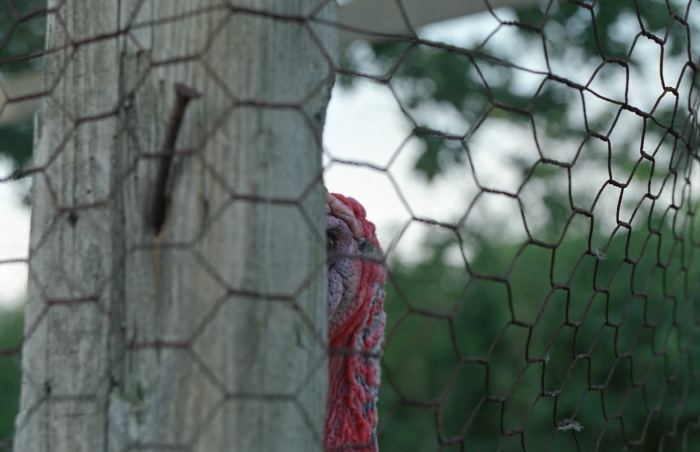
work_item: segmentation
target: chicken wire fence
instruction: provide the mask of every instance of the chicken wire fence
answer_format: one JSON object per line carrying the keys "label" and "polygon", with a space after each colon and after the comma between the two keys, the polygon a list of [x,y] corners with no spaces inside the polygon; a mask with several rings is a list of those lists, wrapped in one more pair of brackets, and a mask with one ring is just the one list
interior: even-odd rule
{"label": "chicken wire fence", "polygon": [[[54,54],[99,42],[117,41],[139,48],[149,26],[193,27],[202,16],[256,21],[259,17],[308,27],[310,52],[321,53],[336,81],[323,137],[324,179],[327,188],[359,199],[378,228],[388,267],[386,340],[379,397],[379,448],[385,450],[691,450],[700,440],[698,344],[698,227],[696,223],[698,158],[697,74],[700,7],[693,1],[524,2],[496,9],[486,0],[479,13],[424,27],[418,5],[409,1],[389,2],[396,14],[381,31],[343,22],[344,3],[338,20],[322,17],[323,2],[303,16],[285,14],[284,8],[267,12],[214,3],[205,10],[180,10],[144,21],[141,11],[152,11],[152,2],[137,1],[121,27],[108,34],[73,36],[61,2],[1,0],[0,13],[0,150],[6,158],[0,188],[9,194],[7,213],[25,197],[24,216],[31,201],[28,182],[51,184],[52,160],[41,164],[31,157],[34,112],[60,85],[60,79],[41,84],[38,73]],[[0,450],[10,450],[17,430],[22,345],[40,328],[37,323],[21,327],[24,296],[19,288],[38,251],[11,247],[22,235],[10,214],[3,214],[5,243],[0,260],[0,273],[9,303],[0,322]],[[219,299],[208,301],[178,336],[134,345],[121,331],[101,292],[120,276],[116,271],[102,276],[103,286],[87,297],[57,297],[49,286],[41,289],[43,311],[92,303],[102,324],[120,343],[163,353],[181,352],[194,362],[191,372],[218,373],[217,364],[199,356],[196,337],[225,331],[223,325],[207,332],[228,307],[225,284]],[[145,58],[113,110],[78,118],[80,125],[117,118],[129,107],[129,96],[150,76],[190,60],[205,61],[212,39],[165,59]],[[162,156],[152,149],[139,149],[133,165],[101,198],[75,209],[64,209],[59,192],[51,202],[71,222],[111,203],[139,164],[152,165]],[[194,451],[216,414],[191,411],[201,424],[194,435],[150,444]],[[315,32],[317,28],[338,29],[343,41],[340,62],[332,61]],[[217,184],[226,185],[225,177],[206,163],[205,151],[195,147],[182,153]],[[187,254],[184,265],[207,266],[195,240],[177,242],[172,252]],[[66,28],[65,47],[44,49],[46,22]],[[53,159],[74,145],[67,138],[49,149]],[[309,421],[301,417],[279,428],[308,428]],[[71,276],[56,291],[70,294]],[[295,388],[302,393],[314,377],[308,377]],[[212,268],[207,284],[221,284]],[[224,397],[213,389],[208,393],[214,401]],[[42,400],[58,396],[48,388]],[[224,95],[227,82],[215,81]],[[255,83],[251,75],[236,84]],[[224,213],[228,204],[210,207]],[[239,195],[227,185],[231,199]],[[215,224],[216,214],[204,219]]]}

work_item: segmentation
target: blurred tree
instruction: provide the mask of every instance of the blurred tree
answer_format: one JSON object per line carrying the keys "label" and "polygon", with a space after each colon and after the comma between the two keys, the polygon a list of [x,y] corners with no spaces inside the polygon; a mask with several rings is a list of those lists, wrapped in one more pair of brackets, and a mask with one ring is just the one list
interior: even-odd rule
{"label": "blurred tree", "polygon": [[[46,0],[0,0],[0,91],[0,118],[5,110],[4,98],[7,93],[5,83],[6,79],[40,67],[44,45]],[[10,440],[14,425],[14,420],[19,408],[20,374],[20,358],[19,351],[22,339],[23,313],[21,307],[10,310],[0,310],[0,450],[10,450]],[[16,123],[5,123],[0,126],[0,155],[8,158],[16,169],[25,167],[30,162],[32,147],[32,120],[28,118]]]}
{"label": "blurred tree", "polygon": [[[0,0],[0,91],[0,118],[6,109],[5,96],[9,94],[5,82],[9,78],[20,77],[28,71],[34,71],[41,67],[44,47],[46,0]],[[0,310],[0,450],[10,450],[10,441],[14,426],[14,420],[19,408],[20,378],[20,349],[22,340],[23,320],[23,311],[20,307],[10,310]],[[26,167],[30,161],[32,149],[32,122],[30,117],[17,122],[9,123],[3,122],[0,126],[0,156],[6,157],[17,170]]]}
{"label": "blurred tree", "polygon": [[[662,44],[662,55],[666,65],[672,58],[684,58],[692,62],[689,45],[689,31],[695,25],[682,19],[686,15],[687,1],[641,1],[626,0],[612,2],[597,2],[594,7],[584,2],[542,2],[538,5],[513,11],[515,21],[504,12],[492,13],[500,24],[492,34],[478,37],[471,45],[461,46],[419,39],[410,39],[370,43],[369,51],[355,52],[351,45],[343,58],[346,75],[371,73],[381,80],[387,80],[400,94],[403,106],[415,124],[414,135],[423,142],[423,150],[415,163],[415,170],[429,181],[449,168],[451,162],[462,161],[469,150],[459,143],[466,142],[487,115],[507,115],[508,121],[527,125],[532,122],[540,125],[548,137],[557,139],[586,138],[591,132],[606,135],[612,130],[610,123],[620,106],[612,102],[609,108],[596,113],[592,107],[585,114],[585,128],[577,117],[584,85],[570,82],[574,74],[587,73],[599,83],[604,83],[619,71],[606,69],[612,64],[625,72],[648,69],[648,55],[640,51],[631,52],[640,37]],[[652,113],[663,126],[681,128],[688,112],[671,103],[660,103]],[[456,112],[465,122],[464,132],[456,136],[442,131],[435,123],[435,107]],[[523,53],[536,57],[543,56],[543,66],[533,71],[515,64]],[[615,149],[629,163],[630,146],[626,145]],[[351,86],[358,78],[353,76],[341,76],[344,86]],[[508,46],[494,36],[510,33]],[[523,171],[529,171],[533,163],[519,159]],[[540,82],[530,89],[533,76],[539,76]],[[673,86],[678,80],[666,80],[668,86]],[[638,36],[628,34],[629,29],[638,31]],[[623,87],[618,94],[627,97]],[[658,72],[659,60],[654,63]]]}
{"label": "blurred tree", "polygon": [[[408,264],[394,255],[386,304],[389,323],[380,396],[380,446],[392,450],[565,450],[622,450],[636,444],[642,450],[677,449],[694,434],[688,426],[697,421],[700,401],[688,395],[700,391],[690,353],[697,329],[694,303],[698,273],[691,261],[698,226],[693,222],[695,207],[685,196],[680,203],[662,196],[686,192],[690,165],[697,156],[697,124],[690,97],[697,88],[695,39],[699,33],[697,21],[686,21],[691,2],[685,0],[604,2],[552,1],[515,11],[497,11],[484,19],[495,22],[494,32],[468,43],[442,42],[418,38],[350,45],[343,57],[340,84],[350,88],[362,77],[390,86],[422,145],[413,168],[429,182],[477,154],[497,151],[491,139],[486,146],[474,139],[487,122],[501,122],[501,134],[521,127],[536,137],[538,157],[526,158],[514,142],[500,164],[514,166],[525,181],[517,194],[525,219],[545,217],[538,228],[527,223],[527,239],[513,240],[485,214],[475,220],[486,226],[478,230],[457,224],[460,238],[438,242],[426,235],[427,251],[420,263]],[[620,198],[607,206],[601,198],[605,187]],[[443,127],[444,112],[456,117],[460,126]],[[555,151],[573,146],[572,156],[560,157]],[[453,261],[459,251],[464,259],[460,266]]]}
{"label": "blurred tree", "polygon": [[0,450],[5,450],[2,445],[5,441],[9,441],[14,425],[14,420],[19,408],[20,374],[20,362],[19,349],[21,345],[23,324],[23,311],[19,307],[11,310],[0,310]]}
{"label": "blurred tree", "polygon": [[[391,278],[387,296],[388,332],[379,405],[384,427],[379,434],[380,446],[397,451],[438,450],[438,438],[444,443],[454,442],[454,447],[439,450],[521,450],[521,437],[517,433],[509,440],[503,432],[524,428],[522,443],[527,450],[622,450],[637,441],[642,450],[679,450],[685,431],[697,418],[700,401],[690,395],[700,390],[688,348],[694,329],[692,287],[685,287],[683,281],[692,276],[683,266],[681,256],[689,250],[670,229],[641,228],[635,231],[620,229],[605,252],[589,252],[586,236],[574,236],[553,250],[528,243],[514,246],[485,239],[476,245],[477,252],[461,266],[448,265],[444,256],[448,249],[460,246],[455,239],[430,244],[426,261],[410,265],[397,261],[391,263]],[[671,308],[687,314],[670,318]]]}
{"label": "blurred tree", "polygon": [[[0,95],[1,100],[7,95],[6,88],[3,81],[12,77],[21,77],[29,71],[40,69],[43,59],[45,28],[46,0],[0,0],[0,87],[3,91]],[[32,118],[23,118],[19,122],[3,123],[0,127],[0,154],[9,158],[13,165],[17,169],[26,167],[31,159],[32,145]],[[0,118],[6,109],[0,100]]]}

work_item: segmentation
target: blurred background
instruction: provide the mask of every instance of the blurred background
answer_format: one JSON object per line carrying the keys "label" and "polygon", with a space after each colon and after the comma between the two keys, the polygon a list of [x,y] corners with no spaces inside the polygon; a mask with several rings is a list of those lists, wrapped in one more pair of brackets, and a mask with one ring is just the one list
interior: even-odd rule
{"label": "blurred background", "polygon": [[[691,0],[551,1],[471,2],[468,8],[447,0],[425,8],[416,1],[341,2],[342,50],[324,134],[324,178],[328,189],[360,200],[377,226],[389,267],[387,340],[380,397],[380,449],[393,451],[468,450],[691,450],[700,438],[700,369],[698,362],[700,316],[697,207],[698,203],[698,71],[700,34],[700,6]],[[22,317],[28,253],[33,115],[50,86],[43,86],[41,75],[46,9],[44,0],[0,0],[0,357],[0,442],[0,450],[9,448],[18,401]]]}

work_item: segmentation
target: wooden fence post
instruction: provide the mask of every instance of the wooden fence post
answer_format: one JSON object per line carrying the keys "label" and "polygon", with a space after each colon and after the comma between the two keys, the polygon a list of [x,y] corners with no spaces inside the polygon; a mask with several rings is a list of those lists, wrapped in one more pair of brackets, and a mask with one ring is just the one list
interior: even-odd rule
{"label": "wooden fence post", "polygon": [[[321,450],[327,379],[326,334],[325,193],[321,177],[321,132],[333,74],[336,31],[313,20],[334,18],[336,1],[219,1],[157,2],[133,0],[84,2],[49,0],[45,81],[51,92],[44,100],[36,132],[32,222],[23,360],[22,400],[15,438],[15,451],[240,450]],[[177,98],[176,83],[202,94],[185,109],[173,151],[167,143]],[[168,163],[165,216],[161,228],[153,227],[152,206],[158,195],[157,174]]]}

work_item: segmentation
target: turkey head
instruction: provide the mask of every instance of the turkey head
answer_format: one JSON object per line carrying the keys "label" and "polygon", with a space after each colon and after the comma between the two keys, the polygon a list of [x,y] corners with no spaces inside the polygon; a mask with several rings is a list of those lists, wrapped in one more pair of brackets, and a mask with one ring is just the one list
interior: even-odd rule
{"label": "turkey head", "polygon": [[377,451],[377,412],[376,403],[380,380],[379,362],[384,344],[384,332],[386,317],[383,308],[386,273],[381,250],[375,234],[375,226],[365,218],[365,210],[356,200],[337,194],[328,194],[326,207],[328,264],[329,388],[326,411],[325,432],[325,451]]}

